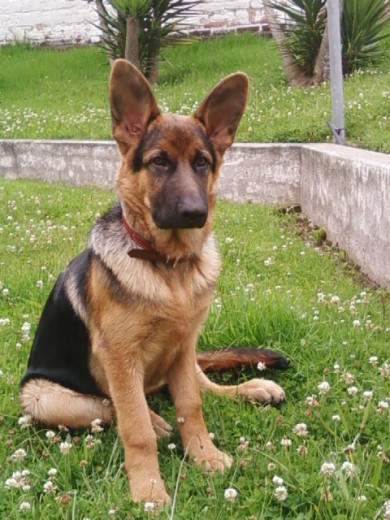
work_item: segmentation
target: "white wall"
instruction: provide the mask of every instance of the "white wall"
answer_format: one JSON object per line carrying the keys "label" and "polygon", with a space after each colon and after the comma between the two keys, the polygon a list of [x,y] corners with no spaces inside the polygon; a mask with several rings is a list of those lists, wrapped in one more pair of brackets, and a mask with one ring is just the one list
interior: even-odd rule
{"label": "white wall", "polygon": [[[100,32],[91,22],[98,24],[98,20],[94,2],[89,3],[85,0],[0,0],[0,45],[9,42],[26,40],[33,43],[80,44],[95,42],[99,40]],[[212,33],[219,30],[227,28],[252,25],[262,25],[263,18],[262,0],[238,0],[234,1],[218,0],[206,1],[200,8],[203,12],[198,16],[187,19],[191,24],[195,23],[198,30],[204,29]]]}

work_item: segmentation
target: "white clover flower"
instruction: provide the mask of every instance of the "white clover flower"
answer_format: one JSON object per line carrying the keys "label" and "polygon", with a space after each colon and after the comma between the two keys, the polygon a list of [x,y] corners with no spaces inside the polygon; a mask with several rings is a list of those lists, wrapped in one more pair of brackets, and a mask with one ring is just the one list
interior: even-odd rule
{"label": "white clover flower", "polygon": [[365,400],[369,400],[372,399],[373,395],[373,391],[371,390],[367,390],[369,391],[364,391],[363,393],[363,397]]}
{"label": "white clover flower", "polygon": [[283,437],[280,443],[283,447],[289,447],[293,444],[292,443],[291,439],[287,438],[288,437]]}
{"label": "white clover flower", "polygon": [[332,416],[332,420],[336,422],[339,422],[341,420],[340,415],[336,414]]}
{"label": "white clover flower", "polygon": [[320,473],[324,475],[331,475],[335,472],[336,468],[335,464],[331,462],[324,462],[321,466]]}
{"label": "white clover flower", "polygon": [[28,428],[32,423],[32,416],[27,414],[23,416],[18,419],[18,425],[21,426],[22,429]]}
{"label": "white clover flower", "polygon": [[355,379],[354,375],[348,372],[344,372],[341,377],[344,382],[349,385],[353,384],[355,380]]}
{"label": "white clover flower", "polygon": [[10,478],[5,481],[5,487],[8,488],[15,488],[22,489],[26,486],[29,486],[28,482],[26,478],[27,477],[28,477],[30,473],[27,469],[22,471],[15,471]]}
{"label": "white clover flower", "polygon": [[230,244],[232,243],[234,239],[230,237],[226,237],[225,242],[226,244]]}
{"label": "white clover flower", "polygon": [[370,356],[369,359],[369,363],[374,367],[376,367],[378,363],[378,357],[376,356]]}
{"label": "white clover flower", "polygon": [[265,445],[266,449],[271,451],[274,447],[272,442],[271,441],[267,441],[267,443]]}
{"label": "white clover flower", "polygon": [[236,498],[238,494],[237,490],[234,488],[226,488],[224,492],[224,496],[225,500],[230,501],[234,501]]}
{"label": "white clover flower", "polygon": [[58,472],[56,468],[50,468],[48,471],[49,478],[50,477],[54,477],[56,476]]}
{"label": "white clover flower", "polygon": [[48,430],[45,435],[48,440],[51,440],[55,438],[56,434],[54,431],[50,430]]}
{"label": "white clover flower", "polygon": [[390,375],[390,363],[385,363],[380,367],[379,371],[381,376],[385,378],[389,377]]}
{"label": "white clover flower", "polygon": [[357,501],[360,502],[365,502],[367,501],[367,497],[364,495],[361,495],[357,496]]}
{"label": "white clover flower", "polygon": [[31,324],[28,322],[24,322],[21,328],[21,330],[24,334],[28,334],[29,333],[31,328]]}
{"label": "white clover flower", "polygon": [[340,368],[340,365],[336,362],[335,364],[334,362],[333,368],[335,373],[339,372]]}
{"label": "white clover flower", "polygon": [[173,443],[171,443],[167,445],[167,448],[171,451],[175,449],[176,449],[176,445]]}
{"label": "white clover flower", "polygon": [[332,295],[334,296],[331,296],[330,302],[333,304],[339,304],[340,302],[340,297],[336,295]]}
{"label": "white clover flower", "polygon": [[359,328],[361,325],[360,320],[357,319],[353,321],[352,324],[354,328]]}
{"label": "white clover flower", "polygon": [[358,392],[358,388],[355,386],[351,386],[347,388],[347,391],[348,395],[353,396],[357,394]]}
{"label": "white clover flower", "polygon": [[21,511],[27,511],[31,510],[31,504],[29,502],[25,501],[22,501],[19,507],[20,512]]}
{"label": "white clover flower", "polygon": [[279,477],[280,476],[275,475],[272,480],[273,484],[275,484],[277,486],[281,486],[285,483],[284,482],[283,478]]}
{"label": "white clover flower", "polygon": [[51,480],[49,480],[44,483],[43,488],[44,493],[49,494],[55,494],[56,492],[57,487],[55,486]]}
{"label": "white clover flower", "polygon": [[329,383],[326,381],[322,381],[324,382],[319,383],[317,387],[319,391],[320,394],[324,394],[328,392],[330,389],[331,388]]}
{"label": "white clover flower", "polygon": [[265,267],[266,266],[270,266],[272,263],[272,258],[268,257],[264,262]]}
{"label": "white clover flower", "polygon": [[348,461],[344,461],[342,465],[342,470],[346,475],[348,477],[353,475],[356,471],[355,465]]}
{"label": "white clover flower", "polygon": [[265,368],[267,368],[265,363],[261,361],[257,364],[257,368],[259,371],[263,371],[267,369]]}
{"label": "white clover flower", "polygon": [[10,324],[10,319],[8,318],[0,318],[0,326],[5,326],[9,324]]}
{"label": "white clover flower", "polygon": [[319,303],[324,302],[326,297],[325,298],[325,294],[321,292],[320,291],[317,295],[317,299]]}
{"label": "white clover flower", "polygon": [[103,429],[101,426],[102,420],[99,418],[97,418],[92,421],[91,422],[91,432],[94,433],[98,433],[103,431]]}
{"label": "white clover flower", "polygon": [[348,453],[356,451],[356,446],[354,442],[348,445],[347,446],[343,451],[345,452],[343,453]]}
{"label": "white clover flower", "polygon": [[388,402],[384,400],[380,400],[377,405],[377,412],[379,413],[383,413],[389,409],[389,404]]}
{"label": "white clover flower", "polygon": [[271,462],[267,465],[267,467],[268,471],[272,471],[276,468],[276,464]]}
{"label": "white clover flower", "polygon": [[144,511],[153,511],[155,507],[155,503],[153,502],[145,502],[144,505]]}
{"label": "white clover flower", "polygon": [[305,437],[308,435],[307,426],[305,423],[299,423],[294,426],[293,431],[298,437]]}
{"label": "white clover flower", "polygon": [[12,459],[13,460],[20,461],[24,459],[25,458],[27,454],[25,450],[21,448],[17,450],[16,450],[11,457]]}
{"label": "white clover flower", "polygon": [[69,454],[71,449],[72,449],[72,444],[66,441],[65,441],[61,443],[60,443],[59,447],[60,451],[63,455],[67,455]]}
{"label": "white clover flower", "polygon": [[239,440],[240,440],[240,443],[238,449],[243,450],[247,448],[249,444],[249,439],[248,441],[245,437],[241,436]]}
{"label": "white clover flower", "polygon": [[314,393],[313,395],[309,396],[306,398],[306,402],[307,406],[312,407],[320,406],[319,405],[319,401],[318,403],[317,397]]}
{"label": "white clover flower", "polygon": [[287,490],[285,486],[279,486],[275,489],[274,494],[274,495],[278,501],[284,501],[286,500],[288,495]]}

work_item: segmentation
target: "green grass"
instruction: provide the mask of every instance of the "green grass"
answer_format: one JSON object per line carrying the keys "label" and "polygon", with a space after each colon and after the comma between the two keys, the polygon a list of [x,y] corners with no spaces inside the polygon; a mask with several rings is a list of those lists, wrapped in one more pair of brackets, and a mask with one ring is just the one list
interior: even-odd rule
{"label": "green grass", "polygon": [[[288,89],[280,58],[272,41],[252,34],[239,34],[188,44],[181,44],[164,50],[165,61],[161,64],[160,83],[155,89],[161,108],[188,114],[222,76],[240,69],[249,74],[251,85],[248,106],[238,134],[238,141],[263,142],[309,142],[330,140],[330,133],[326,123],[331,117],[329,85],[303,89]],[[107,102],[107,82],[109,70],[104,54],[97,48],[80,48],[61,51],[45,48],[33,48],[18,45],[1,47],[0,52],[0,135],[5,138],[63,138],[110,139],[109,112]],[[375,150],[390,151],[390,93],[389,89],[390,51],[388,57],[378,68],[355,74],[345,80],[345,103],[347,138],[350,143]]]}
{"label": "green grass", "polygon": [[[283,372],[271,371],[262,374],[277,381],[286,391],[287,401],[277,408],[230,400],[212,395],[203,396],[206,421],[219,446],[234,456],[234,466],[224,474],[206,475],[183,459],[183,451],[176,427],[171,439],[159,441],[161,470],[169,492],[173,496],[178,485],[175,509],[162,512],[157,518],[224,520],[228,519],[383,519],[385,502],[390,499],[390,418],[388,406],[390,402],[390,305],[388,292],[369,286],[345,260],[342,253],[316,244],[321,240],[321,232],[298,235],[297,216],[281,214],[272,209],[248,204],[218,203],[215,228],[223,259],[223,270],[210,314],[200,339],[200,347],[226,345],[262,345],[282,350],[291,359],[291,368]],[[55,432],[54,440],[47,439],[46,430],[36,426],[23,427],[19,423],[18,382],[25,369],[31,342],[42,307],[57,275],[72,257],[84,247],[87,232],[97,212],[102,212],[114,197],[112,193],[91,189],[0,179],[0,335],[0,404],[2,417],[0,427],[0,517],[6,519],[108,519],[114,511],[119,519],[142,519],[152,516],[130,501],[126,477],[122,469],[123,451],[114,426],[93,435],[91,445],[90,432]],[[150,398],[152,407],[174,425],[174,408],[163,393]],[[30,489],[6,488],[5,483],[14,472],[26,469],[31,473],[26,477]],[[277,485],[271,481],[275,475],[283,479],[288,495],[286,501],[278,501],[274,494]],[[44,493],[43,488],[51,468],[57,469],[54,493]],[[59,442],[70,440],[73,446],[68,456],[60,454]],[[224,500],[224,491],[230,486],[238,491],[237,498],[231,502]],[[307,425],[308,436],[300,438],[293,430],[299,422]],[[321,466],[326,462],[335,463],[335,472],[331,475],[321,474]],[[237,381],[237,374],[227,373],[220,377],[225,382]],[[328,392],[321,394],[318,385],[325,380],[331,386]],[[344,462],[353,463],[354,475],[347,477]],[[25,450],[26,456],[18,462],[13,455],[20,449]],[[23,502],[29,502],[31,509],[22,514],[20,507]],[[241,380],[256,375],[254,370],[240,376]],[[240,449],[243,437],[250,442],[245,449]],[[281,446],[284,438],[291,440],[291,446]],[[317,403],[306,399],[314,394],[316,398]],[[172,451],[167,447],[170,442],[177,446]]]}

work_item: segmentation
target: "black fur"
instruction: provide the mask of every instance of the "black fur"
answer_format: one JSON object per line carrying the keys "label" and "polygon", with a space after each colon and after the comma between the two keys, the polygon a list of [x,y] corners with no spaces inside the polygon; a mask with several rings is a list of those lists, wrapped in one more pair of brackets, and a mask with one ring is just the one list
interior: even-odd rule
{"label": "black fur", "polygon": [[85,285],[92,254],[91,250],[85,250],[72,261],[67,268],[59,277],[46,303],[37,329],[29,359],[27,370],[21,382],[21,386],[31,379],[36,378],[46,379],[81,393],[104,396],[89,371],[89,364],[90,340],[87,328],[74,310],[65,290],[65,284],[70,274],[74,274],[78,284],[79,297],[81,302],[86,302],[86,296]]}

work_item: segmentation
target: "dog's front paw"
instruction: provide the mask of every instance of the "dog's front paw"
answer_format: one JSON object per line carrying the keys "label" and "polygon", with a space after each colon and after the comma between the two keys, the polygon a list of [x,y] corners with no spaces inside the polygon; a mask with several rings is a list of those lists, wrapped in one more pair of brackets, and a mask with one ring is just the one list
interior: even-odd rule
{"label": "dog's front paw", "polygon": [[146,482],[134,481],[134,480],[130,482],[130,491],[133,501],[138,502],[151,504],[153,503],[155,508],[160,508],[171,504],[171,499],[166,490],[163,482],[160,478],[158,479],[153,479],[153,478]]}
{"label": "dog's front paw", "polygon": [[195,456],[194,454],[194,461],[196,465],[209,472],[218,471],[224,472],[225,469],[231,467],[233,460],[231,456],[219,450],[215,446],[207,450],[199,450]]}
{"label": "dog's front paw", "polygon": [[262,403],[269,404],[277,404],[281,402],[285,399],[285,394],[282,388],[273,381],[265,379],[253,379],[237,386],[238,394],[243,396],[251,400],[256,400]]}

